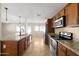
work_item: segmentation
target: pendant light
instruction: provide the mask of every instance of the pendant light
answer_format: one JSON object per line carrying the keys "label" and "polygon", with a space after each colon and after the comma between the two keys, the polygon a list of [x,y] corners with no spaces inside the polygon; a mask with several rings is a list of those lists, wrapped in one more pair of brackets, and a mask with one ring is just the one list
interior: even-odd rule
{"label": "pendant light", "polygon": [[19,16],[19,21],[20,33],[20,37],[21,35],[21,16]]}
{"label": "pendant light", "polygon": [[8,8],[5,8],[6,12],[6,22],[8,20],[7,17],[7,12]]}
{"label": "pendant light", "polygon": [[19,16],[19,25],[21,25],[21,16]]}

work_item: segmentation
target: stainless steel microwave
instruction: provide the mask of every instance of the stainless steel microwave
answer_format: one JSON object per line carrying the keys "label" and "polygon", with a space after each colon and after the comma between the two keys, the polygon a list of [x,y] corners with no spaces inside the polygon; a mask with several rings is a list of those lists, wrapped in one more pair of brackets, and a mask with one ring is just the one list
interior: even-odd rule
{"label": "stainless steel microwave", "polygon": [[53,22],[53,27],[56,28],[61,27],[65,27],[66,21],[65,20],[65,16],[63,16],[59,18]]}

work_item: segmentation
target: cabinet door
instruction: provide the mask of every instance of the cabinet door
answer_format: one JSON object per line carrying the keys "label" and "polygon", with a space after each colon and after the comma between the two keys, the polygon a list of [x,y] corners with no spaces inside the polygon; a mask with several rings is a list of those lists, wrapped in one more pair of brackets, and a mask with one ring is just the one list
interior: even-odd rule
{"label": "cabinet door", "polygon": [[60,16],[60,14],[58,12],[56,16],[55,15],[56,19],[57,20]]}
{"label": "cabinet door", "polygon": [[58,43],[58,49],[57,53],[58,51],[57,55],[60,56],[66,56],[66,46],[65,48],[62,44]]}
{"label": "cabinet door", "polygon": [[24,41],[24,50],[28,49],[27,48],[27,40],[25,36]]}
{"label": "cabinet door", "polygon": [[67,50],[67,56],[77,56],[77,54],[72,51],[68,49]]}
{"label": "cabinet door", "polygon": [[48,33],[54,32],[53,25],[53,19],[48,19],[48,27],[47,25],[48,29]]}
{"label": "cabinet door", "polygon": [[21,39],[18,43],[18,47],[19,45],[18,49],[19,51],[18,52],[19,56],[23,55],[25,49],[24,48],[24,39]]}
{"label": "cabinet door", "polygon": [[53,18],[53,21],[57,20],[56,19],[55,15]]}
{"label": "cabinet door", "polygon": [[64,9],[60,11],[59,14],[60,18],[62,16],[65,16],[65,12]]}
{"label": "cabinet door", "polygon": [[29,47],[30,43],[30,36],[31,35],[27,36],[27,44]]}
{"label": "cabinet door", "polygon": [[3,41],[2,44],[2,55],[5,56],[16,56],[17,54],[17,42],[13,41]]}
{"label": "cabinet door", "polygon": [[70,4],[65,8],[66,21],[66,24],[67,26],[72,25],[77,25],[78,23],[77,24],[78,16],[78,4],[74,3]]}

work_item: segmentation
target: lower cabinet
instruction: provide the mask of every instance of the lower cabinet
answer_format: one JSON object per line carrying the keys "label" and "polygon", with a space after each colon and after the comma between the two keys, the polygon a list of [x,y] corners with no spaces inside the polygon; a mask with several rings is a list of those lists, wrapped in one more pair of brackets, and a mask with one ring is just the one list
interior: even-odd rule
{"label": "lower cabinet", "polygon": [[30,35],[26,38],[27,40],[27,44],[29,47],[30,43]]}
{"label": "lower cabinet", "polygon": [[28,46],[27,45],[27,39],[25,37],[24,42],[24,50],[26,50]]}
{"label": "lower cabinet", "polygon": [[18,41],[9,40],[1,41],[0,44],[1,44],[0,47],[0,52],[1,54],[0,55],[3,56],[22,56],[24,52],[27,48],[27,47],[29,44],[28,45],[29,41],[28,42],[29,38],[27,41],[27,37],[25,37],[23,38]]}
{"label": "lower cabinet", "polygon": [[57,54],[59,56],[79,56],[77,54],[66,47],[62,44],[60,43],[58,43]]}
{"label": "lower cabinet", "polygon": [[25,45],[24,44],[25,40],[23,39],[19,41],[18,44],[18,54],[19,56],[23,55],[24,51],[25,51],[24,47]]}
{"label": "lower cabinet", "polygon": [[67,56],[77,56],[77,54],[72,51],[68,49],[67,50]]}
{"label": "lower cabinet", "polygon": [[61,56],[66,56],[66,46],[65,48],[62,44],[58,43],[58,52],[57,50],[58,54],[56,55]]}
{"label": "lower cabinet", "polygon": [[11,55],[16,56],[18,52],[17,49],[18,49],[17,46],[17,41],[2,41],[1,54],[3,56],[13,56]]}

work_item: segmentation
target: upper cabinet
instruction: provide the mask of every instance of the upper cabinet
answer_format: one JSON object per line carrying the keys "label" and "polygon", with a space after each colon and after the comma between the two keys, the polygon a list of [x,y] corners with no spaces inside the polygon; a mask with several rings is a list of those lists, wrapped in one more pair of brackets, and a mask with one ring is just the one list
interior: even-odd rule
{"label": "upper cabinet", "polygon": [[55,17],[57,18],[55,19],[57,19],[62,16],[65,16],[65,12],[63,8],[61,11],[57,13]]}
{"label": "upper cabinet", "polygon": [[60,11],[59,14],[60,18],[62,16],[65,16],[65,10],[64,9]]}
{"label": "upper cabinet", "polygon": [[57,20],[60,16],[59,13],[55,15],[55,19]]}
{"label": "upper cabinet", "polygon": [[55,19],[53,17],[53,21],[52,21],[53,23],[53,27],[56,28],[65,27],[65,12],[63,8],[58,14],[57,13],[55,17],[54,15]]}
{"label": "upper cabinet", "polygon": [[79,5],[79,4],[75,3],[71,3],[73,4],[68,4],[65,8],[66,21],[66,25],[69,26],[74,26],[79,24],[78,17],[79,11],[78,13]]}
{"label": "upper cabinet", "polygon": [[55,15],[52,19],[52,22],[56,20],[56,19]]}
{"label": "upper cabinet", "polygon": [[79,26],[79,4],[77,3],[70,3],[68,4],[61,10],[53,17],[53,21],[52,21],[54,24],[54,21],[58,20],[60,17],[65,16],[65,26],[67,26],[74,27]]}
{"label": "upper cabinet", "polygon": [[[48,23],[52,23],[53,25],[52,26],[50,26],[51,24],[50,24],[49,27],[54,27],[54,28],[57,28],[60,27],[60,26],[57,27],[54,26],[54,22],[56,25],[59,25],[60,24],[61,25],[62,24],[63,25],[64,24],[65,26],[62,27],[70,26],[70,27],[76,27],[79,26],[79,4],[78,3],[70,3],[66,5],[62,10],[61,10],[54,17],[52,17],[53,20],[50,21],[48,21]],[[62,19],[61,17],[64,16],[65,21],[63,22],[63,20],[62,21],[59,21],[60,19]],[[52,30],[50,29],[50,31]],[[55,22],[56,22],[56,23]]]}
{"label": "upper cabinet", "polygon": [[48,19],[48,22],[47,20],[48,24],[47,25],[48,29],[48,33],[54,32],[52,21],[54,19]]}

